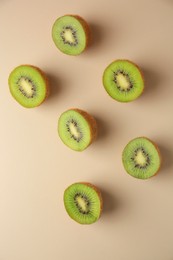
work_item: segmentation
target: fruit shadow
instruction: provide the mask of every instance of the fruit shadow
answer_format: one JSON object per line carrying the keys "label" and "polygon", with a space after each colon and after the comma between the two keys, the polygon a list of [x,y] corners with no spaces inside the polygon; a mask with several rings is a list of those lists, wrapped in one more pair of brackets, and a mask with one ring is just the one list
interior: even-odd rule
{"label": "fruit shadow", "polygon": [[103,209],[102,214],[105,215],[109,214],[109,215],[119,208],[120,204],[117,198],[110,193],[106,190],[104,188],[100,187],[101,195],[102,193],[103,205]]}
{"label": "fruit shadow", "polygon": [[47,76],[50,84],[50,92],[48,97],[47,102],[51,101],[52,103],[52,100],[58,96],[62,93],[62,88],[64,91],[64,79],[63,81],[58,77],[52,74],[48,73],[47,72]]}
{"label": "fruit shadow", "polygon": [[162,92],[162,89],[159,90],[160,86],[161,86],[163,81],[164,81],[164,76],[160,71],[156,71],[152,69],[142,67],[141,69],[143,73],[144,79],[145,88],[143,93],[141,97],[146,97],[154,99],[152,98],[156,96],[157,96],[158,92],[159,94],[161,90]]}
{"label": "fruit shadow", "polygon": [[[169,175],[172,171],[173,161],[172,157],[173,159],[173,150],[170,149],[172,148],[167,147],[162,144],[158,142],[159,149],[161,154],[162,163],[161,168],[160,170],[166,173],[167,173],[166,176],[169,173]],[[164,173],[163,174],[164,176]]]}
{"label": "fruit shadow", "polygon": [[90,34],[91,40],[89,44],[87,50],[86,48],[86,52],[95,51],[103,44],[104,44],[104,39],[109,39],[108,35],[106,34],[108,34],[108,30],[102,26],[99,25],[95,23],[90,22],[92,23],[89,23],[90,30]]}
{"label": "fruit shadow", "polygon": [[[98,127],[98,136],[96,140],[97,141],[105,140],[105,139],[109,137],[111,138],[110,133],[112,130],[113,132],[113,128],[111,127],[109,127],[109,122],[107,122],[101,118],[97,116],[93,115],[97,123]],[[112,129],[111,131],[109,130]]]}

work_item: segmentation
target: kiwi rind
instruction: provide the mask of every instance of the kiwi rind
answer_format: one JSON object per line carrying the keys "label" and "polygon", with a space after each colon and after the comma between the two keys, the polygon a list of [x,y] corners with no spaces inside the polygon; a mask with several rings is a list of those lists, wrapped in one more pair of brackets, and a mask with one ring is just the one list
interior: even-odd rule
{"label": "kiwi rind", "polygon": [[40,72],[40,73],[44,79],[46,83],[46,93],[45,98],[42,102],[42,104],[45,100],[45,99],[49,97],[50,93],[50,83],[46,74],[44,73],[46,72],[44,72],[39,68],[35,66],[31,65],[30,66],[34,68],[39,72]]}
{"label": "kiwi rind", "polygon": [[146,137],[141,137],[144,138],[151,142],[157,151],[159,156],[160,162],[160,164],[158,169],[156,173],[152,176],[150,177],[153,177],[159,173],[157,172],[159,172],[162,165],[163,159],[159,148],[157,144],[152,140]]}
{"label": "kiwi rind", "polygon": [[96,186],[88,182],[81,182],[79,183],[84,184],[94,189],[99,197],[100,201],[100,216],[103,210],[103,200],[102,195],[100,189]]}
{"label": "kiwi rind", "polygon": [[95,118],[85,111],[77,108],[75,108],[71,109],[81,114],[87,121],[89,125],[91,133],[91,138],[90,143],[89,145],[96,140],[96,139],[98,135],[98,128],[97,123],[95,119]]}
{"label": "kiwi rind", "polygon": [[[120,102],[124,102],[125,103],[130,102],[135,100],[141,96],[144,90],[145,86],[144,74],[143,73],[140,67],[135,63],[134,62],[127,59],[117,59],[112,62],[105,68],[102,79],[103,84],[106,91],[109,95],[109,96],[115,100],[116,100]],[[117,62],[125,62],[130,64],[134,66],[133,67],[137,69],[139,75],[140,75],[142,82],[142,86],[141,90],[135,98],[131,98],[129,97],[128,99],[124,99],[119,96],[118,98],[118,96],[114,97],[112,96],[109,90],[109,88],[105,82],[105,75],[109,68],[115,63]]]}
{"label": "kiwi rind", "polygon": [[[86,225],[91,224],[92,224],[96,222],[100,218],[103,208],[103,201],[101,192],[99,188],[92,184],[88,182],[77,182],[70,185],[70,186],[66,188],[65,192],[64,190],[64,195],[63,199],[65,208],[67,212],[70,217],[71,218],[78,223],[83,225],[88,224]],[[74,218],[69,210],[66,205],[65,196],[66,191],[68,191],[68,189],[72,186],[80,184],[79,185],[81,184],[89,187],[95,191],[98,197],[100,205],[99,214],[96,219],[89,223],[87,221],[86,223],[82,221],[78,220]]]}
{"label": "kiwi rind", "polygon": [[86,21],[87,20],[84,20],[81,16],[77,15],[70,15],[72,14],[68,15],[74,17],[79,20],[85,32],[86,36],[86,45],[84,50],[82,51],[85,51],[91,43],[92,42],[92,38],[91,31],[89,25]]}
{"label": "kiwi rind", "polygon": [[[122,162],[127,173],[135,178],[145,180],[155,176],[156,175],[157,175],[160,170],[162,163],[162,158],[159,147],[158,146],[155,142],[148,138],[149,137],[141,136],[143,137],[138,137],[131,140],[130,140],[123,150],[122,155]],[[146,140],[153,145],[153,146],[157,152],[158,157],[159,159],[159,163],[157,171],[155,171],[152,175],[148,176],[148,175],[140,177],[133,174],[125,166],[124,160],[125,160],[123,156],[124,155],[124,151],[125,151],[129,144],[138,139],[144,139]]]}
{"label": "kiwi rind", "polygon": [[[8,81],[10,92],[11,94],[18,103],[22,106],[26,108],[32,108],[40,106],[45,100],[46,99],[47,99],[50,93],[50,84],[47,76],[43,70],[42,70],[36,66],[28,64],[23,64],[21,65],[20,65],[14,68],[11,72],[9,76]],[[10,78],[14,70],[21,67],[21,68],[24,67],[24,66],[32,68],[36,70],[41,76],[45,84],[45,95],[43,99],[35,106],[32,107],[23,105],[19,102],[13,94],[11,90],[10,83]]]}
{"label": "kiwi rind", "polygon": [[[73,150],[78,151],[80,152],[84,150],[94,142],[98,134],[98,129],[96,121],[93,116],[90,115],[90,114],[83,110],[76,108],[71,108],[62,113],[58,121],[58,132],[59,136],[64,144],[68,147],[72,149]],[[60,126],[61,122],[61,117],[67,112],[71,112],[69,111],[73,111],[80,115],[85,121],[87,123],[87,127],[89,130],[89,135],[90,137],[88,141],[86,142],[89,144],[85,144],[85,147],[81,147],[83,148],[76,146],[77,147],[73,146],[73,147],[69,144],[66,141],[61,135],[62,128],[61,130]]]}
{"label": "kiwi rind", "polygon": [[[57,18],[54,23],[52,28],[52,37],[55,44],[58,49],[62,52],[67,55],[77,56],[84,52],[88,47],[91,43],[92,38],[91,36],[91,32],[90,28],[88,24],[85,19],[78,15],[68,14],[67,14]],[[55,41],[54,39],[54,35],[53,34],[54,34],[53,29],[57,21],[58,20],[64,17],[72,17],[76,19],[80,24],[82,27],[84,31],[86,40],[85,45],[85,46],[82,51],[81,51],[78,53],[67,53],[61,49],[59,47]]]}

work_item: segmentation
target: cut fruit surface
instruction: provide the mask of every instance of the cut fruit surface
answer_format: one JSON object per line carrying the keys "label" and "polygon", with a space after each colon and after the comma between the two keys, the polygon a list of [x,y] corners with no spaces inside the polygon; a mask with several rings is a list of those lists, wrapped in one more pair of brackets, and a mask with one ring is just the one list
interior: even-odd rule
{"label": "cut fruit surface", "polygon": [[113,62],[105,69],[103,76],[103,84],[108,94],[114,99],[121,102],[129,102],[134,100],[139,97],[142,93],[144,88],[144,82],[142,74],[138,66],[131,62],[127,60],[117,60]]}
{"label": "cut fruit surface", "polygon": [[31,108],[35,107],[39,105],[44,101],[48,94],[48,89],[49,89],[47,77],[45,75],[40,69],[31,65],[22,65],[17,67],[10,73],[9,80],[8,79],[10,91],[12,95],[18,103],[27,108]]}
{"label": "cut fruit surface", "polygon": [[70,109],[66,111],[60,116],[60,117],[58,121],[58,132],[60,137],[64,144],[65,144],[70,148],[77,151],[82,151],[88,147],[96,137],[97,133],[97,127],[95,119],[85,111],[77,109]]}
{"label": "cut fruit surface", "polygon": [[66,54],[71,55],[78,55],[84,51],[88,44],[89,40],[89,29],[88,25],[83,18],[80,17],[76,15],[66,15],[57,19],[54,24],[52,30],[52,37],[55,44],[58,48],[61,51]]}
{"label": "cut fruit surface", "polygon": [[127,172],[128,173],[134,177],[141,179],[147,179],[151,177],[157,173],[159,169],[161,164],[161,160],[159,150],[156,144],[155,144],[150,140],[147,138],[143,137],[139,137],[132,140],[127,144],[123,151],[122,158],[123,163],[124,167]]}
{"label": "cut fruit surface", "polygon": [[91,224],[95,222],[99,219],[102,209],[102,199],[100,191],[94,185],[87,183],[74,183],[65,190],[64,195],[64,202],[65,208],[68,214],[72,219],[81,224]]}

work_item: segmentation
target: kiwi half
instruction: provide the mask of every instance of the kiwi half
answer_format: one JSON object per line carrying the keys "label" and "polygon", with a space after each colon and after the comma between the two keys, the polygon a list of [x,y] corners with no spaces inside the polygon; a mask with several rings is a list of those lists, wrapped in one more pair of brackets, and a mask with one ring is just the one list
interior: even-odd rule
{"label": "kiwi half", "polygon": [[46,76],[43,71],[36,67],[31,65],[21,65],[17,67],[10,73],[8,81],[9,85],[10,91],[12,95],[18,103],[27,108],[32,108],[40,105],[45,99],[48,96],[49,92],[49,85],[48,80]]}
{"label": "kiwi half", "polygon": [[52,37],[55,44],[60,51],[66,54],[71,55],[78,55],[82,53],[85,50],[89,43],[90,39],[90,32],[89,27],[86,21],[81,17],[77,15],[64,15],[66,16],[59,17],[54,23],[52,29]]}
{"label": "kiwi half", "polygon": [[142,73],[138,66],[132,62],[127,60],[117,60],[113,62],[105,69],[103,76],[103,84],[108,94],[114,99],[121,102],[129,102],[134,100],[139,97],[142,93],[144,88],[144,82]]}
{"label": "kiwi half", "polygon": [[130,141],[123,150],[122,159],[124,167],[127,172],[128,173],[134,177],[141,179],[147,179],[153,176],[159,171],[161,164],[161,159],[159,150],[156,144],[152,141],[145,137],[139,137]]}
{"label": "kiwi half", "polygon": [[102,205],[103,205],[101,193],[97,187],[89,183],[82,182],[80,183],[75,183],[70,186],[65,190],[64,195],[64,202],[65,208],[68,214],[72,219],[81,224],[91,224],[95,222],[99,219],[102,209]]}
{"label": "kiwi half", "polygon": [[60,117],[58,121],[58,132],[60,137],[64,144],[68,146],[70,148],[77,151],[82,151],[88,147],[95,139],[97,135],[97,125],[95,119],[85,111],[78,109],[74,108],[76,109],[70,109],[64,112]]}

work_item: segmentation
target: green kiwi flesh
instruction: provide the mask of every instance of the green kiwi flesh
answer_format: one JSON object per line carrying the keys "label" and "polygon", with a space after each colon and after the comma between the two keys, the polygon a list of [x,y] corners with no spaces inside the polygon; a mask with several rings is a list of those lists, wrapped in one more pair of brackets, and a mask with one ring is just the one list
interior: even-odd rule
{"label": "green kiwi flesh", "polygon": [[46,77],[42,71],[38,68],[31,65],[21,65],[17,67],[10,73],[8,82],[9,84],[10,91],[15,100],[24,107],[28,108],[32,108],[37,106],[41,104],[45,99],[48,93],[48,83]]}
{"label": "green kiwi flesh", "polygon": [[[70,109],[66,111],[60,116],[60,117],[58,121],[58,133],[60,137],[64,144],[68,146],[70,148],[76,151],[82,151],[88,147],[92,141],[96,131],[96,127],[93,129],[94,122],[96,125],[94,118],[84,111],[77,109]],[[92,117],[92,122],[91,120]]]}
{"label": "green kiwi flesh", "polygon": [[60,51],[66,54],[71,55],[78,55],[84,51],[88,44],[88,33],[89,31],[87,23],[81,17],[73,15],[66,15],[57,19],[53,25],[52,30],[52,37],[55,44]]}
{"label": "green kiwi flesh", "polygon": [[102,201],[101,194],[95,186],[91,184],[85,183],[74,183],[65,190],[64,195],[64,202],[65,208],[68,214],[72,219],[81,224],[91,224],[95,222],[99,219],[101,213],[102,207]]}
{"label": "green kiwi flesh", "polygon": [[129,102],[134,100],[139,97],[142,93],[144,88],[144,82],[143,77],[141,71],[137,65],[130,61],[126,60],[117,60],[113,62],[105,69],[103,76],[103,84],[108,94],[114,99],[121,102]]}
{"label": "green kiwi flesh", "polygon": [[150,140],[147,138],[143,137],[139,137],[132,140],[127,144],[123,151],[122,158],[123,163],[124,167],[127,172],[128,173],[134,177],[141,179],[147,179],[155,175],[158,171],[160,169],[161,161],[159,150],[156,144],[155,144]]}

